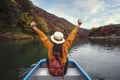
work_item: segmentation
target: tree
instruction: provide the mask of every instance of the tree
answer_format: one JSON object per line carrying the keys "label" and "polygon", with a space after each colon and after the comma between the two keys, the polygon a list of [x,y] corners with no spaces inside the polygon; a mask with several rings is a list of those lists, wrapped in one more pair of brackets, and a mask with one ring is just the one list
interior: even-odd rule
{"label": "tree", "polygon": [[90,36],[92,36],[96,34],[97,27],[96,29],[96,27],[92,27],[90,30]]}

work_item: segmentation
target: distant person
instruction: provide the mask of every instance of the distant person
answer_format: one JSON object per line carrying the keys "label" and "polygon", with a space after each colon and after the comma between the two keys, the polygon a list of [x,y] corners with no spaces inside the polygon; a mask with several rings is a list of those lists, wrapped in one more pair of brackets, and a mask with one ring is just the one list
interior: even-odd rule
{"label": "distant person", "polygon": [[31,22],[31,26],[36,33],[37,33],[41,40],[44,44],[45,46],[48,50],[48,62],[47,60],[48,64],[50,59],[51,60],[52,59],[54,54],[52,53],[57,52],[58,52],[61,58],[63,66],[64,66],[64,75],[67,71],[68,61],[68,56],[67,58],[68,53],[68,49],[71,45],[77,33],[78,29],[79,29],[81,24],[82,24],[82,20],[80,19],[78,19],[78,25],[76,26],[75,27],[69,35],[65,41],[64,36],[65,35],[61,32],[57,31],[51,36],[50,41],[45,34],[40,30],[38,29],[36,25],[37,25],[35,21],[33,21]]}

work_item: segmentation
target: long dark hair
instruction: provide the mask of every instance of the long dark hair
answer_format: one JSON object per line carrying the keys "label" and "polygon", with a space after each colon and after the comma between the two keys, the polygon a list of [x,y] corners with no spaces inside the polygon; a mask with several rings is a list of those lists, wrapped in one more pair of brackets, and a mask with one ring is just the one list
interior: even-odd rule
{"label": "long dark hair", "polygon": [[54,44],[53,49],[53,53],[56,52],[60,53],[62,59],[62,44]]}

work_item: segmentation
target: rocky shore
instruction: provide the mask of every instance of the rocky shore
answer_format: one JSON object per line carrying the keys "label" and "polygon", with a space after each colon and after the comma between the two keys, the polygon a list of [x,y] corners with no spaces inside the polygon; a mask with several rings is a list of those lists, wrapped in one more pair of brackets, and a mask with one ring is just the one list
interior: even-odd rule
{"label": "rocky shore", "polygon": [[95,37],[97,36],[94,36],[90,37],[87,38],[91,39],[120,39],[120,36],[99,36]]}
{"label": "rocky shore", "polygon": [[8,33],[0,34],[0,39],[5,40],[20,40],[33,39],[33,36],[32,36],[28,34],[20,33],[16,33],[6,32]]}

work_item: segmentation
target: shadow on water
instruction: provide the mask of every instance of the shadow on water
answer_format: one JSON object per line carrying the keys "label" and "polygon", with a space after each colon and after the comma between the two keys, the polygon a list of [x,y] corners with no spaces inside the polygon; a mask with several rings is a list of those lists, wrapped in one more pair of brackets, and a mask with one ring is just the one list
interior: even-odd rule
{"label": "shadow on water", "polygon": [[47,53],[46,55],[47,50],[44,48],[43,44],[38,41],[34,41],[25,40],[21,41],[0,41],[0,57],[1,67],[0,65],[1,69],[0,67],[1,75],[0,80],[22,80],[22,79],[28,71],[32,70],[31,69],[37,61],[38,61],[42,58],[43,58],[47,57]]}

